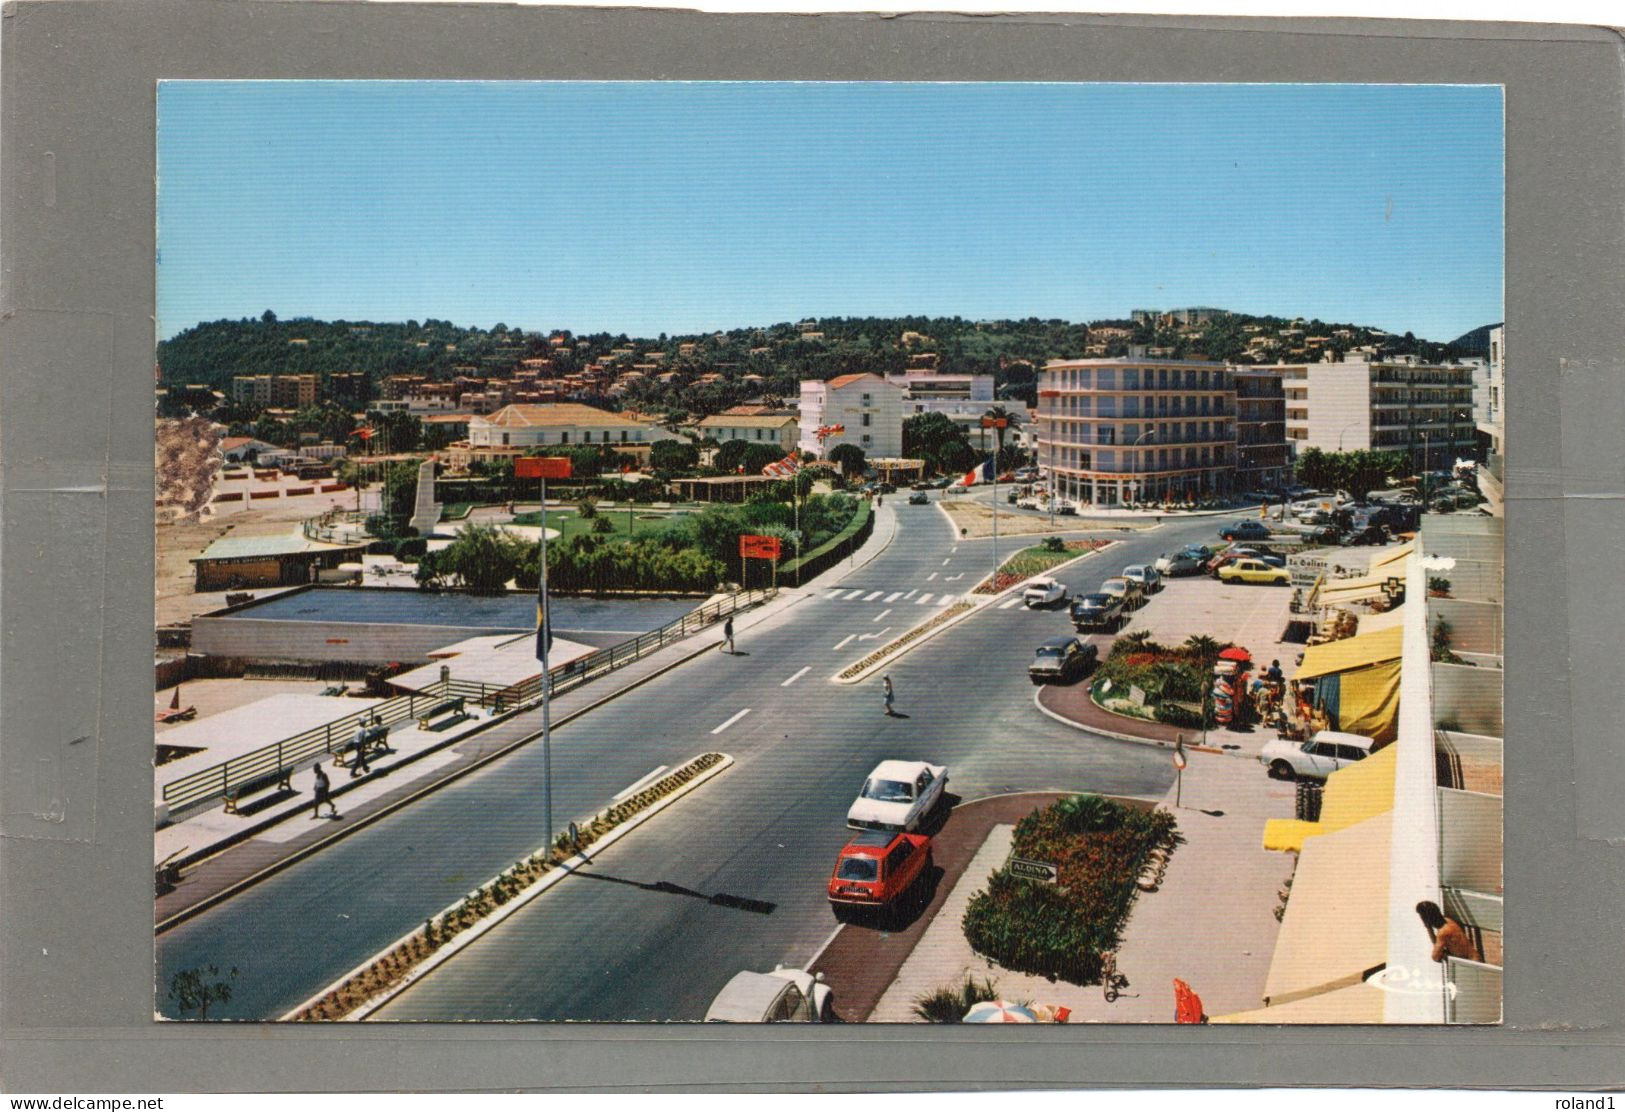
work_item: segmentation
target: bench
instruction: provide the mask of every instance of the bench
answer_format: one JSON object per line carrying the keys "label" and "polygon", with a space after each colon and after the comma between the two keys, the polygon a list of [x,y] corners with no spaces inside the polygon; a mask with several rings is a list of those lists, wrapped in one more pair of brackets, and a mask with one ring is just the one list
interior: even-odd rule
{"label": "bench", "polygon": [[417,720],[420,729],[427,729],[431,720],[445,714],[454,714],[460,717],[465,715],[465,699],[462,695],[445,699],[431,707],[428,711],[419,715]]}
{"label": "bench", "polygon": [[[389,726],[380,724],[368,727],[364,735],[363,746],[365,752],[375,755],[380,755],[388,751],[388,742]],[[353,755],[346,759],[346,755],[354,752],[353,739],[336,753],[334,763],[342,767],[349,767],[354,761]]]}

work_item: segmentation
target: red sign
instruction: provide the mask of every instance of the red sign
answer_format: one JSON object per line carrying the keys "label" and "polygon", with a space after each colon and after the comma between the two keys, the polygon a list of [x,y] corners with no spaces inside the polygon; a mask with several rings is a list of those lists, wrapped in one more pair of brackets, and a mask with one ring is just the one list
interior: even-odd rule
{"label": "red sign", "polygon": [[781,541],[779,537],[741,534],[739,540],[741,558],[760,558],[777,560],[781,550]]}
{"label": "red sign", "polygon": [[1041,390],[1036,393],[1039,398],[1050,398],[1059,397],[1062,393],[1058,390]]}
{"label": "red sign", "polygon": [[515,462],[515,477],[523,479],[563,479],[572,477],[571,461],[569,457],[516,457]]}
{"label": "red sign", "polygon": [[981,422],[981,428],[1003,428],[1007,427],[1009,422],[1007,418],[1000,418],[982,417]]}

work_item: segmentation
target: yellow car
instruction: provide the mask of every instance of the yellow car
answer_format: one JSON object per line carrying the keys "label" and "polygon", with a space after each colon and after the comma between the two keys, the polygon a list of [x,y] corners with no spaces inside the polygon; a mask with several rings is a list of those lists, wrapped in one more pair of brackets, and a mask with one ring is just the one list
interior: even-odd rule
{"label": "yellow car", "polygon": [[1257,559],[1239,559],[1220,568],[1218,574],[1219,579],[1224,582],[1236,582],[1264,584],[1290,585],[1290,575],[1284,568],[1278,568]]}

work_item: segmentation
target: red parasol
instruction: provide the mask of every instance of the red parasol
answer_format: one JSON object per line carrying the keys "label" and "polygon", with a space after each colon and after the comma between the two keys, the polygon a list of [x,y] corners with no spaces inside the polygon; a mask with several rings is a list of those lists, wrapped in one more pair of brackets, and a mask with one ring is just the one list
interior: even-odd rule
{"label": "red parasol", "polygon": [[1200,1024],[1206,1019],[1200,998],[1183,979],[1174,978],[1173,982],[1175,999],[1175,1022],[1181,1024]]}

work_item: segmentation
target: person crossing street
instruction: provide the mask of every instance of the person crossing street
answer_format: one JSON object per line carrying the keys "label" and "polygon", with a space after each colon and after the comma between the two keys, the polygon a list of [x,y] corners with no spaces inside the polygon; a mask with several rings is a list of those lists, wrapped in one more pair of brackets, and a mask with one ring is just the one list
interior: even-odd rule
{"label": "person crossing street", "polygon": [[735,654],[734,625],[731,616],[726,619],[723,630],[726,642],[726,651],[731,655]]}
{"label": "person crossing street", "polygon": [[892,681],[887,674],[883,676],[884,710],[885,716],[895,716],[894,705],[895,690]]}

